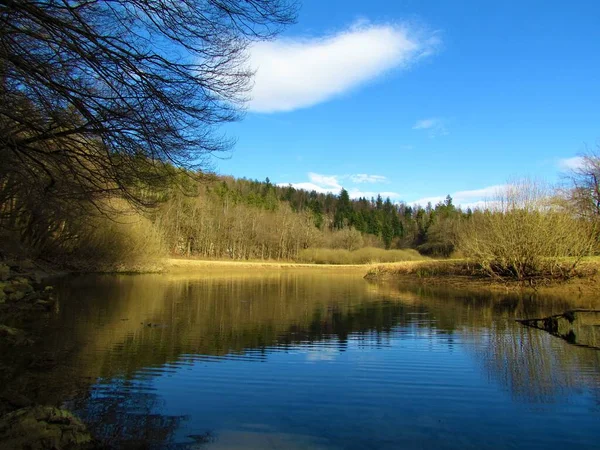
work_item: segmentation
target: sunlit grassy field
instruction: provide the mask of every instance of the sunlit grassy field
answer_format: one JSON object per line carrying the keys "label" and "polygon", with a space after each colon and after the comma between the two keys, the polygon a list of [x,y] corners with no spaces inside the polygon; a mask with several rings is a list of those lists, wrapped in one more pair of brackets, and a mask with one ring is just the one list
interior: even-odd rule
{"label": "sunlit grassy field", "polygon": [[388,250],[371,247],[366,247],[352,251],[342,249],[311,248],[300,251],[298,258],[298,262],[318,264],[366,264],[387,263],[403,261],[420,261],[430,259],[421,255],[415,250],[411,249],[393,250]]}

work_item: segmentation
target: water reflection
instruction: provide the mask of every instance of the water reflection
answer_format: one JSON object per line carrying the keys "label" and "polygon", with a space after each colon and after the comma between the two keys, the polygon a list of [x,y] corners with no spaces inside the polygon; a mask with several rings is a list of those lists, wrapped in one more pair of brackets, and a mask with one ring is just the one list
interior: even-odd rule
{"label": "water reflection", "polygon": [[265,448],[390,448],[422,446],[496,448],[565,443],[587,445],[594,442],[588,424],[600,418],[600,351],[574,347],[539,330],[522,327],[513,319],[557,314],[571,308],[598,308],[596,299],[541,298],[368,283],[355,274],[331,274],[303,270],[260,273],[256,275],[211,273],[193,276],[85,276],[61,281],[57,286],[61,307],[54,317],[39,323],[47,338],[32,349],[36,359],[51,353],[56,361],[52,366],[22,378],[20,389],[36,387],[36,401],[58,403],[67,399],[100,436],[119,448],[186,446],[216,448]]}
{"label": "water reflection", "polygon": [[77,412],[79,417],[89,425],[90,432],[95,436],[101,436],[104,444],[110,447],[122,449],[163,448],[172,438],[185,416],[170,416],[166,414],[160,414],[163,405],[161,397],[152,391],[151,387],[142,383],[117,378],[106,382],[101,382],[85,396],[77,398],[68,404],[71,409]]}

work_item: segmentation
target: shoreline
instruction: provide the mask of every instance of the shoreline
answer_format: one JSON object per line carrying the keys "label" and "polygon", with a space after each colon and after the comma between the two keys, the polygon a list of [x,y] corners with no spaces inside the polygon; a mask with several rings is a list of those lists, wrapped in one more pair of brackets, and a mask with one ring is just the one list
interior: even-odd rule
{"label": "shoreline", "polygon": [[325,264],[288,261],[258,260],[217,260],[170,257],[148,262],[128,265],[121,264],[80,270],[59,270],[47,264],[34,264],[36,281],[41,284],[43,279],[72,274],[96,273],[101,274],[192,274],[200,271],[211,273],[270,270],[315,270],[336,273],[355,273],[369,281],[382,282],[396,282],[458,288],[480,289],[497,292],[519,291],[541,293],[588,294],[600,292],[600,259],[596,258],[581,261],[577,275],[569,279],[556,279],[544,278],[520,281],[509,279],[492,278],[474,273],[474,265],[465,259],[432,259],[386,263],[375,262],[360,264]]}
{"label": "shoreline", "polygon": [[314,269],[337,270],[362,270],[367,271],[375,265],[371,263],[367,264],[328,264],[306,263],[300,263],[289,261],[257,261],[235,260],[208,260],[177,258],[169,258],[164,261],[164,273],[179,272],[196,269],[221,269],[225,268],[232,269]]}
{"label": "shoreline", "polygon": [[520,281],[508,279],[497,279],[473,273],[473,265],[466,260],[460,259],[406,261],[391,263],[335,264],[302,263],[290,261],[209,260],[205,259],[166,258],[146,266],[142,265],[109,268],[90,272],[109,274],[113,273],[128,274],[158,273],[183,275],[196,273],[200,271],[208,273],[269,271],[302,270],[313,270],[334,273],[347,273],[359,275],[368,281],[377,282],[392,282],[459,289],[480,290],[499,293],[520,292],[547,295],[592,295],[600,292],[600,259],[583,260],[580,264],[579,275],[566,280],[558,279],[543,279],[527,281]]}

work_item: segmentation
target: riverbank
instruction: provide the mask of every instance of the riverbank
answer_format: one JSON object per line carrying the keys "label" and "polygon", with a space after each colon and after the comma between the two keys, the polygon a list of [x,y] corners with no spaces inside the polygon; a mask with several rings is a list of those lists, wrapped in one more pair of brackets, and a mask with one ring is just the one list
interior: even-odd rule
{"label": "riverbank", "polygon": [[374,265],[368,269],[364,278],[373,281],[388,281],[418,283],[426,285],[442,285],[455,288],[472,288],[496,291],[529,291],[541,293],[564,294],[574,295],[599,293],[600,289],[600,258],[590,258],[580,262],[574,276],[568,279],[553,279],[548,277],[521,281],[517,280],[493,278],[477,272],[477,267],[471,262],[464,259],[433,260],[425,261],[412,261]]}
{"label": "riverbank", "polygon": [[248,270],[271,269],[312,269],[352,271],[363,271],[362,276],[377,263],[347,264],[329,264],[309,262],[304,262],[269,260],[219,260],[184,258],[164,258],[143,262],[104,264],[75,263],[64,266],[52,265],[41,265],[35,269],[35,278],[41,279],[63,274],[88,273],[142,274],[153,273],[177,273],[192,272],[200,270]]}

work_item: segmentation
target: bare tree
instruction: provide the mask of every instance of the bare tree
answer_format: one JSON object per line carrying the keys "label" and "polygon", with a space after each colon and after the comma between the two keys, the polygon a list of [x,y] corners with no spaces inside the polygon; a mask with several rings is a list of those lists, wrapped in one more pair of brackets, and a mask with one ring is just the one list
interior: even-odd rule
{"label": "bare tree", "polygon": [[0,0],[0,225],[10,225],[21,229],[36,228],[45,233],[49,226],[60,227],[60,220],[33,217],[51,203],[56,216],[64,215],[65,203],[84,205],[115,194],[139,206],[152,205],[158,197],[148,187],[155,188],[177,179],[182,169],[195,170],[206,167],[208,155],[230,148],[231,142],[218,133],[217,124],[236,120],[249,91],[252,74],[246,63],[246,49],[253,40],[269,39],[294,20],[296,11],[294,0]]}
{"label": "bare tree", "polygon": [[245,50],[252,39],[268,39],[294,18],[295,5],[285,0],[0,0],[0,150],[4,158],[9,154],[47,173],[49,183],[58,183],[60,176],[81,177],[86,189],[105,187],[107,178],[119,190],[137,180],[163,174],[154,168],[170,164],[178,167],[201,168],[206,154],[226,149],[230,143],[214,132],[216,124],[235,120],[247,93],[252,74],[246,65]]}
{"label": "bare tree", "polygon": [[597,220],[600,219],[600,156],[599,152],[589,151],[579,157],[579,162],[576,167],[572,169],[566,174],[567,184],[564,194],[572,208],[574,208],[577,214],[587,219]]}

